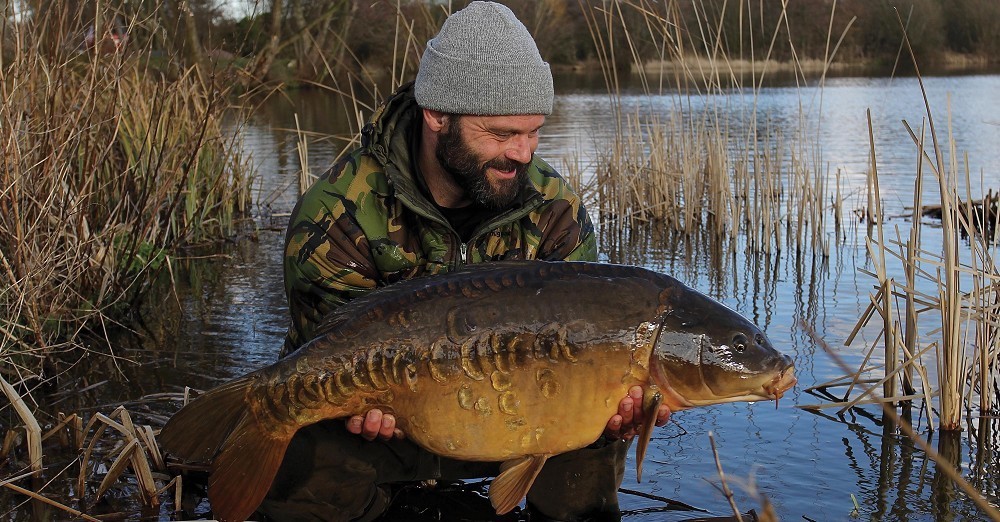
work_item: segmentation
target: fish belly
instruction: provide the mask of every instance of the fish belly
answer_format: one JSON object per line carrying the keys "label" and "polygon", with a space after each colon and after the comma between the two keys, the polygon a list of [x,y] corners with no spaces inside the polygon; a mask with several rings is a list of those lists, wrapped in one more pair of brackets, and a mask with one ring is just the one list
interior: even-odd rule
{"label": "fish belly", "polygon": [[397,421],[407,436],[426,449],[439,455],[463,460],[484,461],[500,461],[524,455],[557,454],[587,446],[599,437],[629,387],[618,371],[616,376],[606,368],[580,361],[576,363],[548,364],[540,362],[506,372],[494,370],[476,380],[463,375],[442,383],[426,377],[420,381],[415,392],[397,396],[392,406],[397,416]]}

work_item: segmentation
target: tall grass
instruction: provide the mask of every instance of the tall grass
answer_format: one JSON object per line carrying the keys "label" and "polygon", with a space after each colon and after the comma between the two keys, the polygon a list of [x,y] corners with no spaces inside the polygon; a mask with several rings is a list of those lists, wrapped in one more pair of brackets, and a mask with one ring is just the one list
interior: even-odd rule
{"label": "tall grass", "polygon": [[246,215],[250,201],[250,169],[222,122],[231,107],[226,94],[191,68],[170,79],[144,66],[148,49],[127,49],[123,52],[82,49],[75,38],[80,33],[53,29],[68,26],[67,20],[31,19],[19,23],[3,22],[4,53],[0,63],[0,159],[0,367],[20,380],[33,375],[51,376],[52,363],[80,358],[88,351],[86,337],[103,334],[124,317],[145,294],[155,273],[169,268],[171,257],[182,247],[214,241],[233,235],[240,217]]}
{"label": "tall grass", "polygon": [[[589,28],[598,48],[611,99],[617,116],[615,140],[599,161],[594,184],[602,228],[612,232],[606,239],[612,251],[620,229],[655,224],[687,237],[707,227],[727,254],[742,249],[751,254],[776,254],[786,249],[829,256],[830,238],[826,232],[827,213],[840,202],[829,202],[828,191],[839,187],[837,178],[822,170],[806,112],[801,113],[802,128],[793,136],[783,135],[768,124],[768,115],[757,112],[755,93],[761,86],[771,56],[758,57],[760,66],[751,67],[749,79],[736,72],[746,57],[729,57],[718,40],[721,27],[711,27],[703,9],[695,9],[696,27],[686,27],[673,3],[636,2],[586,10]],[[627,56],[643,87],[636,109],[624,108],[616,71]],[[640,63],[633,43],[640,40],[661,50],[660,63],[672,63],[672,69],[658,68],[658,76],[650,77],[648,64]],[[648,116],[654,104],[672,103],[675,114],[665,120]],[[623,9],[633,9],[641,15],[640,27],[627,24]],[[626,50],[614,49],[612,42],[627,42]],[[766,38],[777,39],[782,27],[778,27]],[[795,68],[796,79],[802,75],[801,69]]]}
{"label": "tall grass", "polygon": [[[898,228],[888,232],[883,225],[874,139],[870,138],[869,213],[868,253],[874,268],[863,271],[876,280],[876,290],[845,344],[853,344],[859,331],[878,319],[878,341],[867,346],[864,358],[857,372],[840,380],[815,387],[847,386],[842,402],[832,404],[845,408],[870,402],[907,405],[921,399],[930,427],[950,431],[962,430],[965,415],[969,424],[976,423],[975,409],[979,415],[991,415],[1000,410],[998,359],[1000,350],[1000,269],[997,265],[996,213],[991,213],[989,198],[979,207],[972,205],[971,180],[967,159],[962,162],[949,124],[946,140],[938,130],[915,59],[910,50],[923,95],[926,119],[917,131],[906,121],[902,122],[916,148],[917,163],[910,231],[904,235]],[[942,223],[939,243],[927,244],[922,225],[925,189],[928,182],[936,185],[937,205]],[[882,397],[874,396],[875,387],[864,388],[872,371],[881,371],[883,377],[873,380],[881,388]],[[963,198],[959,188],[963,183],[967,190]],[[862,393],[851,396],[854,390],[863,388]],[[910,46],[904,35],[905,49]]]}

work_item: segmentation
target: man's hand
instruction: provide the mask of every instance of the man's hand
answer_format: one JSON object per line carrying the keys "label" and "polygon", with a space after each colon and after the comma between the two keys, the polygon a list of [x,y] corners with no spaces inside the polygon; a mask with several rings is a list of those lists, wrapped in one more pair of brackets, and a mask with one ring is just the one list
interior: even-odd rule
{"label": "man's hand", "polygon": [[395,427],[395,416],[389,413],[385,414],[379,409],[373,409],[368,411],[364,418],[360,415],[355,415],[347,420],[346,425],[349,432],[358,435],[369,441],[375,440],[376,437],[382,440],[389,440],[394,437],[398,439],[404,438],[403,432]]}
{"label": "man's hand", "polygon": [[[608,438],[620,438],[626,440],[630,440],[636,435],[638,427],[646,421],[643,417],[642,407],[643,399],[643,389],[639,386],[634,386],[629,389],[627,396],[620,401],[618,411],[608,422],[604,435]],[[671,412],[667,405],[661,404],[657,412],[655,426],[663,426],[669,419]]]}

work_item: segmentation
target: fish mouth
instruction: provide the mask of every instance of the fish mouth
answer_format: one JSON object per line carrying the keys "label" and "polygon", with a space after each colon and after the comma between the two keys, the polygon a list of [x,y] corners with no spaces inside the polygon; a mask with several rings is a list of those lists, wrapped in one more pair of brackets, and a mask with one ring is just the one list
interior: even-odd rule
{"label": "fish mouth", "polygon": [[[701,399],[683,399],[683,404],[680,409],[685,409],[696,406],[702,406],[734,402],[754,402],[768,400],[774,400],[776,405],[783,395],[797,383],[797,379],[794,374],[794,366],[790,365],[754,391],[730,396],[717,396]],[[671,405],[672,411],[675,406]]]}
{"label": "fish mouth", "polygon": [[783,370],[773,379],[764,385],[763,388],[767,396],[774,400],[778,400],[790,389],[797,383],[797,379],[794,374],[794,366],[789,366]]}

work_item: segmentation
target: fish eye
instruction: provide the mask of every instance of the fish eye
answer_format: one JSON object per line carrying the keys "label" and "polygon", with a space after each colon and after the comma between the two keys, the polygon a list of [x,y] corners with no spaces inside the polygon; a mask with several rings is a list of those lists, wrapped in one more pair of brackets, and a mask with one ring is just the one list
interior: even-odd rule
{"label": "fish eye", "polygon": [[738,354],[743,354],[746,350],[746,346],[748,341],[746,337],[741,334],[737,334],[732,341],[733,350]]}

